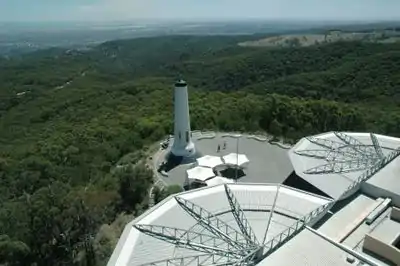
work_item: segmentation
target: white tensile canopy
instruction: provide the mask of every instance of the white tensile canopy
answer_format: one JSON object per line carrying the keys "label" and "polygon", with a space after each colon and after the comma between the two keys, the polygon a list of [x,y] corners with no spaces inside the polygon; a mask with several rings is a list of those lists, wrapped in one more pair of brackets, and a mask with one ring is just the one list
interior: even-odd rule
{"label": "white tensile canopy", "polygon": [[208,179],[215,177],[215,175],[212,169],[212,168],[198,166],[187,170],[186,173],[187,173],[187,177],[189,180],[189,182],[191,182],[195,180],[202,181],[204,182],[205,181]]}
{"label": "white tensile canopy", "polygon": [[222,157],[207,155],[204,156],[197,159],[197,164],[200,166],[208,167],[210,168],[214,168],[218,166],[223,165],[224,163],[221,158]]}
{"label": "white tensile canopy", "polygon": [[235,183],[234,182],[232,179],[224,178],[226,177],[217,176],[215,177],[210,179],[206,181],[205,181],[208,187],[209,186],[213,186],[221,184],[231,183]]}
{"label": "white tensile canopy", "polygon": [[223,161],[228,165],[241,167],[245,167],[248,165],[249,161],[246,155],[244,154],[231,153],[222,157]]}

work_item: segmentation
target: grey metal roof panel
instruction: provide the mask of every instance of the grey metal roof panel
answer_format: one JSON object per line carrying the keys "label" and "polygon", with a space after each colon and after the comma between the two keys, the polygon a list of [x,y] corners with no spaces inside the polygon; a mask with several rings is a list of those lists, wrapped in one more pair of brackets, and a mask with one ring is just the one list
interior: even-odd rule
{"label": "grey metal roof panel", "polygon": [[349,265],[346,260],[348,253],[332,244],[314,233],[306,229],[302,231],[282,246],[278,250],[267,257],[258,264],[258,266],[267,266],[271,265],[276,266],[301,265],[314,266],[338,266]]}
{"label": "grey metal roof panel", "polygon": [[304,191],[289,189],[285,187],[280,187],[279,194],[277,198],[276,205],[276,210],[281,210],[286,213],[295,217],[299,218],[314,210],[320,206],[321,201],[316,198],[310,197],[308,201],[300,200],[292,200],[296,198],[301,200],[301,195],[304,195]]}
{"label": "grey metal roof panel", "polygon": [[364,236],[369,233],[371,229],[370,226],[363,222],[347,237],[346,237],[342,243],[347,246],[353,249],[356,249],[359,244],[360,243],[364,241],[362,240],[366,237]]}
{"label": "grey metal roof panel", "polygon": [[[268,230],[265,243],[266,243],[292,225],[296,222],[296,220],[286,216],[277,213],[273,213],[273,214],[269,230]],[[263,237],[265,233],[265,229],[262,235]]]}
{"label": "grey metal roof panel", "polygon": [[340,231],[344,229],[353,222],[355,218],[367,208],[375,203],[375,200],[363,194],[359,194],[331,217],[320,226],[318,230],[322,233],[332,238],[337,238],[335,237],[342,232]]}
{"label": "grey metal roof panel", "polygon": [[[168,243],[142,233],[135,229],[136,236],[136,240],[132,250],[128,265],[138,265],[154,261],[154,254],[157,254],[157,260],[167,259],[174,253],[175,249],[174,245]],[[195,225],[196,221],[189,215],[172,199],[168,203],[164,205],[163,211],[157,214],[157,217],[151,219],[149,215],[137,223],[141,224],[147,224],[167,226],[187,229]],[[185,250],[186,253],[193,253],[189,250]]]}
{"label": "grey metal roof panel", "polygon": [[364,234],[361,241],[359,241],[357,246],[352,249],[361,254],[368,259],[375,262],[379,265],[386,266],[393,265],[389,263],[391,262],[382,261],[380,257],[376,257],[374,254],[364,250],[363,246],[365,234],[370,234],[383,242],[391,244],[393,240],[397,237],[400,232],[400,224],[390,219],[391,207],[383,213],[371,224],[369,226],[364,223],[352,233],[350,237],[354,239],[357,238],[352,236],[354,234],[361,236]]}
{"label": "grey metal roof panel", "polygon": [[372,254],[368,253],[364,253],[363,246],[363,242],[366,234],[371,234],[378,238],[389,243],[391,239],[394,239],[400,231],[400,224],[390,220],[390,208],[382,214],[372,223],[368,225],[362,219],[360,224],[356,223],[359,217],[364,217],[365,211],[375,204],[376,200],[363,194],[358,194],[352,199],[348,199],[345,205],[319,227],[317,231],[337,241],[339,236],[344,236],[343,233],[348,232],[350,233],[342,240],[342,244],[351,249],[359,253],[368,259],[382,266],[388,265]]}

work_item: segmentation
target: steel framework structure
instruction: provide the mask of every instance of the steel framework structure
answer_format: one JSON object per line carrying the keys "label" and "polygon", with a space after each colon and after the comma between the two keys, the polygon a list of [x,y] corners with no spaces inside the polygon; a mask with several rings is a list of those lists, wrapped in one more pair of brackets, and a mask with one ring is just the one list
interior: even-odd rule
{"label": "steel framework structure", "polygon": [[174,245],[175,247],[188,249],[195,252],[193,256],[177,257],[170,258],[149,263],[143,264],[140,266],[185,266],[189,265],[204,266],[219,265],[254,266],[262,259],[286,242],[297,233],[314,218],[329,208],[328,205],[321,206],[298,220],[291,226],[265,243],[265,237],[267,234],[279,193],[279,185],[270,211],[270,213],[264,239],[258,240],[244,212],[235,196],[233,191],[225,184],[225,193],[229,203],[230,210],[235,220],[238,230],[223,221],[215,215],[194,203],[181,197],[176,196],[175,199],[179,206],[197,221],[196,225],[200,225],[204,229],[201,233],[190,229],[188,230],[156,225],[136,224],[133,227],[145,234]]}
{"label": "steel framework structure", "polygon": [[371,144],[365,144],[353,137],[341,132],[334,132],[334,134],[339,141],[314,137],[306,137],[307,140],[320,148],[300,150],[295,151],[297,155],[312,157],[317,159],[321,159],[327,162],[327,163],[313,167],[304,171],[305,174],[317,174],[344,173],[362,171],[370,168],[375,165],[384,158],[383,148],[379,143],[378,139],[374,134],[370,133]]}
{"label": "steel framework structure", "polygon": [[247,238],[247,236],[238,231],[234,228],[226,223],[210,212],[188,200],[179,197],[175,197],[176,200],[181,207],[198,222],[201,226],[207,230],[212,234],[223,239],[237,248],[241,248],[248,247],[247,243],[248,244],[251,240]]}
{"label": "steel framework structure", "polygon": [[225,184],[224,186],[227,197],[234,217],[243,235],[245,235],[247,240],[247,244],[250,246],[259,245],[259,243],[243,211],[230,188]]}
{"label": "steel framework structure", "polygon": [[277,190],[274,199],[273,204],[271,208],[269,216],[267,221],[267,225],[266,229],[262,242],[264,244],[266,240],[269,227],[272,220],[273,212],[274,214],[276,204],[279,194],[280,184],[277,188]]}
{"label": "steel framework structure", "polygon": [[[324,215],[337,201],[332,201],[316,209],[302,217],[282,232],[265,242],[268,231],[276,205],[280,186],[277,189],[267,222],[267,228],[263,239],[258,240],[239,202],[230,188],[225,184],[225,192],[230,208],[238,229],[228,224],[209,211],[186,199],[176,196],[175,200],[184,211],[198,222],[188,230],[158,225],[134,224],[134,228],[145,234],[174,245],[176,247],[188,249],[194,252],[193,256],[175,257],[143,264],[140,266],[187,266],[191,265],[200,266],[209,266],[213,265],[220,266],[253,266],[287,242],[304,228]],[[313,137],[307,137],[309,141],[321,149],[294,151],[300,155],[326,160],[328,163],[305,171],[312,174],[323,173],[337,173],[355,171],[367,169],[343,194],[365,180],[395,158],[400,155],[400,147],[385,156],[382,150],[391,148],[381,147],[376,135],[370,134],[371,145],[367,145],[344,133],[334,132],[335,136],[341,141],[335,141]],[[201,233],[192,229],[196,226],[200,226],[203,230]]]}
{"label": "steel framework structure", "polygon": [[239,258],[247,255],[246,249],[242,249],[235,246],[230,242],[224,240],[213,235],[203,234],[196,232],[170,227],[153,225],[144,225],[138,224],[133,226],[138,230],[149,235],[165,241],[175,245],[176,247],[180,247],[207,253],[210,252],[217,255],[223,255],[229,253],[234,257]]}

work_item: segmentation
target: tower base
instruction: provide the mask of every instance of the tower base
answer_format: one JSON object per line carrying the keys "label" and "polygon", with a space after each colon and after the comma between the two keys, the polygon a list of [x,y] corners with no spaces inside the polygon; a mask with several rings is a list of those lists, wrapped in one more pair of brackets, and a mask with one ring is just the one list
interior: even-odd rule
{"label": "tower base", "polygon": [[176,167],[183,164],[188,164],[196,162],[196,159],[202,157],[202,155],[198,150],[194,150],[194,153],[191,153],[190,156],[178,156],[174,154],[171,149],[166,155],[165,158],[165,164],[163,170],[167,172]]}
{"label": "tower base", "polygon": [[174,142],[171,149],[171,153],[172,153],[176,156],[189,158],[195,156],[196,152],[196,148],[193,142],[190,142],[183,146],[179,145],[182,143],[177,143],[176,147]]}

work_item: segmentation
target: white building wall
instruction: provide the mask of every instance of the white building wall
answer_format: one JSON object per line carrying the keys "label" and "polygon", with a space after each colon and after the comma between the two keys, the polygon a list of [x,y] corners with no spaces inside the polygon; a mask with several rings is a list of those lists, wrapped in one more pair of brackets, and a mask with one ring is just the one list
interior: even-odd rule
{"label": "white building wall", "polygon": [[[376,198],[380,197],[385,198],[389,198],[393,201],[392,202],[396,207],[400,207],[400,195],[378,187],[368,183],[362,183],[361,186],[361,191],[370,196]],[[400,185],[400,181],[399,184],[397,185]]]}

